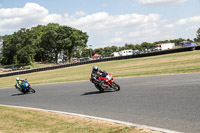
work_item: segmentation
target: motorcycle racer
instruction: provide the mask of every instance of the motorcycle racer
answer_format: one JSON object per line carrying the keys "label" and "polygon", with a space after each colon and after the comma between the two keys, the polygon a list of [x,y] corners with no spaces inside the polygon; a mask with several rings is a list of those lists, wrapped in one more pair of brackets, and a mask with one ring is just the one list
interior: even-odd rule
{"label": "motorcycle racer", "polygon": [[105,71],[98,69],[98,67],[97,66],[93,66],[91,75],[92,81],[92,83],[101,84],[101,81],[98,79],[101,74],[105,73]]}
{"label": "motorcycle racer", "polygon": [[114,81],[113,76],[109,73],[108,73],[105,71],[98,69],[98,67],[97,66],[93,66],[91,75],[90,80],[94,85],[100,92],[104,92],[105,90],[110,91],[115,90],[113,91],[118,91],[120,90],[120,86]]}
{"label": "motorcycle racer", "polygon": [[19,90],[20,91],[22,91],[21,84],[23,83],[21,82],[25,80],[23,80],[18,77],[17,76],[15,83],[15,88]]}
{"label": "motorcycle racer", "polygon": [[24,79],[24,80],[17,77],[15,83],[15,87],[16,89],[24,94],[29,93],[35,93],[36,92],[30,85],[27,80],[28,79]]}

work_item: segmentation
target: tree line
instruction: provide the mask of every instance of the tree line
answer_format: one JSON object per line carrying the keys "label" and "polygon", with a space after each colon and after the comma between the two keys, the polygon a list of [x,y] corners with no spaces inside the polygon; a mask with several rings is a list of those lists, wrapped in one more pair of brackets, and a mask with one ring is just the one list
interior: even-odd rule
{"label": "tree line", "polygon": [[128,49],[144,51],[146,49],[152,49],[156,47],[156,44],[171,42],[171,43],[175,43],[176,46],[179,46],[182,41],[200,42],[200,27],[197,31],[197,38],[192,39],[194,40],[186,39],[186,40],[182,38],[171,40],[157,41],[153,43],[144,42],[141,44],[126,44],[120,47],[114,46],[110,46],[102,48],[95,48],[97,49],[88,48],[87,43],[89,37],[86,33],[74,28],[69,27],[60,25],[55,23],[51,23],[45,26],[43,25],[39,25],[30,29],[22,28],[18,31],[10,35],[0,36],[0,39],[3,39],[3,44],[2,51],[0,57],[0,63],[4,65],[11,64],[26,64],[24,65],[30,64],[36,61],[46,62],[50,63],[51,62],[57,63],[58,57],[60,53],[65,57],[67,61],[71,61],[72,57],[77,58],[85,57],[89,57],[97,53],[103,56],[110,56],[112,52],[117,52],[123,50],[128,50]]}
{"label": "tree line", "polygon": [[3,40],[2,55],[0,60],[1,64],[5,65],[12,64],[26,64],[24,65],[30,64],[36,61],[47,62],[52,62],[57,63],[59,53],[61,53],[67,57],[69,61],[70,60],[72,56],[75,49],[78,49],[83,48],[87,46],[88,37],[87,33],[81,31],[77,29],[66,26],[64,26],[54,23],[49,23],[49,24],[45,26],[43,25],[39,25],[30,29],[22,28],[18,31],[13,34],[9,35],[2,36]]}
{"label": "tree line", "polygon": [[[144,42],[141,44],[125,44],[125,45],[120,47],[114,46],[110,46],[102,48],[98,48],[94,49],[88,48],[87,47],[83,49],[82,50],[82,55],[85,57],[90,57],[90,54],[95,55],[93,54],[97,53],[105,57],[111,56],[110,55],[114,52],[118,52],[124,50],[131,50],[129,49],[134,50],[145,51],[145,49],[154,49],[156,46],[156,44],[166,43],[171,42],[169,43],[174,43],[176,47],[181,46],[180,42],[185,41],[196,42],[200,42],[200,28],[197,33],[197,38],[194,38],[194,40],[180,38],[178,39],[171,40],[157,41],[153,43]],[[78,58],[83,57],[79,54],[76,54],[73,56]]]}

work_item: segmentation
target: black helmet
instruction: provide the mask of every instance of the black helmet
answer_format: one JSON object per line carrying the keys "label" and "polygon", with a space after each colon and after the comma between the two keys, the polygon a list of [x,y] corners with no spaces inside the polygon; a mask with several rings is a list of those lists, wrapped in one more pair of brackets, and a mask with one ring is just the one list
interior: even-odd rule
{"label": "black helmet", "polygon": [[98,71],[98,67],[97,66],[93,66],[93,71]]}

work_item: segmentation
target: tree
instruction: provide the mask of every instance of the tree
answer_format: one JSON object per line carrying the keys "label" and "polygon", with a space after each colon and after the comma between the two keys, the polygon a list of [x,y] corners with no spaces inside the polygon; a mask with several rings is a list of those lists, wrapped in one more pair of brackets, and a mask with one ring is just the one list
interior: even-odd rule
{"label": "tree", "polygon": [[66,46],[66,51],[68,60],[67,58],[67,60],[71,62],[73,51],[74,53],[74,49],[78,50],[76,49],[79,48],[88,46],[86,44],[88,40],[88,36],[87,33],[85,33],[81,31],[76,29],[72,29],[72,31],[69,37],[69,38],[66,39],[67,42],[65,46]]}
{"label": "tree", "polygon": [[141,48],[142,50],[154,48],[155,46],[155,45],[147,42],[143,42],[141,45]]}
{"label": "tree", "polygon": [[18,41],[19,41],[16,45],[17,51],[15,56],[14,57],[14,62],[12,63],[16,64],[18,63],[21,64],[30,64],[34,62],[35,50],[36,49],[32,42],[33,38],[32,40],[32,35],[30,29],[27,29],[23,28],[17,32]]}
{"label": "tree", "polygon": [[94,49],[92,53],[96,53],[100,55],[103,55],[104,53],[104,49],[102,48],[97,48],[95,49]]}
{"label": "tree", "polygon": [[49,61],[47,62],[54,61],[56,63],[58,58],[58,54],[61,50],[63,48],[61,48],[57,45],[58,37],[57,39],[58,35],[57,29],[58,31],[59,25],[57,24],[51,23],[47,25],[44,32],[42,36],[42,48],[45,50],[43,51],[45,55],[44,56],[45,59],[43,59]]}
{"label": "tree", "polygon": [[194,39],[195,42],[200,42],[200,27],[197,31],[197,38]]}
{"label": "tree", "polygon": [[175,43],[175,46],[182,46],[180,42],[182,42],[186,40],[182,38],[178,38],[180,39],[175,39],[171,42]]}
{"label": "tree", "polygon": [[138,50],[142,50],[142,49],[141,45],[137,44],[136,43],[135,48]]}
{"label": "tree", "polygon": [[59,53],[64,53],[68,58],[68,60],[71,60],[72,55],[74,55],[76,50],[76,55],[81,56],[77,54],[77,50],[78,50],[87,46],[86,44],[88,40],[88,36],[87,33],[85,33],[79,30],[66,26],[61,26],[55,23],[51,23],[49,24],[45,26],[39,25],[30,29],[21,28],[20,30],[11,35],[7,35],[3,36],[4,39],[2,51],[3,59],[2,57],[1,62],[4,64],[19,64],[17,63],[26,64],[30,64],[36,60],[36,61],[53,62],[57,63]]}
{"label": "tree", "polygon": [[81,57],[90,57],[90,51],[91,53],[90,49],[84,48],[82,48],[80,54],[81,52]]}
{"label": "tree", "polygon": [[197,38],[200,39],[200,27],[197,31]]}
{"label": "tree", "polygon": [[135,45],[131,44],[125,44],[125,48],[126,50],[130,49],[135,50],[135,48],[136,50]]}
{"label": "tree", "polygon": [[36,62],[37,61],[42,61],[43,63],[44,59],[44,52],[45,52],[44,48],[45,48],[42,44],[42,37],[44,33],[46,26],[39,25],[35,27],[33,27],[31,28],[32,40],[32,42],[36,49],[35,50],[36,54],[34,58]]}
{"label": "tree", "polygon": [[16,32],[14,35],[5,35],[3,38],[4,42],[3,40],[2,56],[3,55],[1,62],[1,63],[6,65],[11,64],[13,63],[14,57],[16,54],[16,43],[15,45],[16,36],[15,38],[16,34],[15,36]]}

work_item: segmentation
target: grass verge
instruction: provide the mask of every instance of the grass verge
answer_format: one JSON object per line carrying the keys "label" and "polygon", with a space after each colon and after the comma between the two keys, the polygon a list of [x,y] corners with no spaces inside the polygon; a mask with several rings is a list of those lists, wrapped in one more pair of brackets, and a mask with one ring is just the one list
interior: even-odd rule
{"label": "grass verge", "polygon": [[89,80],[92,66],[96,65],[101,69],[111,73],[114,77],[114,78],[119,77],[125,77],[144,76],[151,75],[170,74],[189,73],[193,73],[200,72],[200,51],[192,51],[188,52],[179,53],[164,55],[139,58],[123,60],[112,61],[96,63],[77,66],[59,69],[33,73],[20,75],[16,76],[12,76],[8,77],[0,78],[0,88],[14,87],[14,82],[16,77],[19,77],[23,79],[26,78],[29,80],[32,85],[41,84],[55,83],[62,82],[67,82],[85,80]]}
{"label": "grass verge", "polygon": [[116,124],[115,123],[98,120],[96,120],[85,118],[79,117],[60,114],[47,112],[43,111],[39,111],[26,109],[21,109],[13,107],[8,107],[0,106],[0,132],[3,133],[57,133],[159,133],[159,132],[146,129],[144,129],[137,127],[133,128],[128,126]]}

